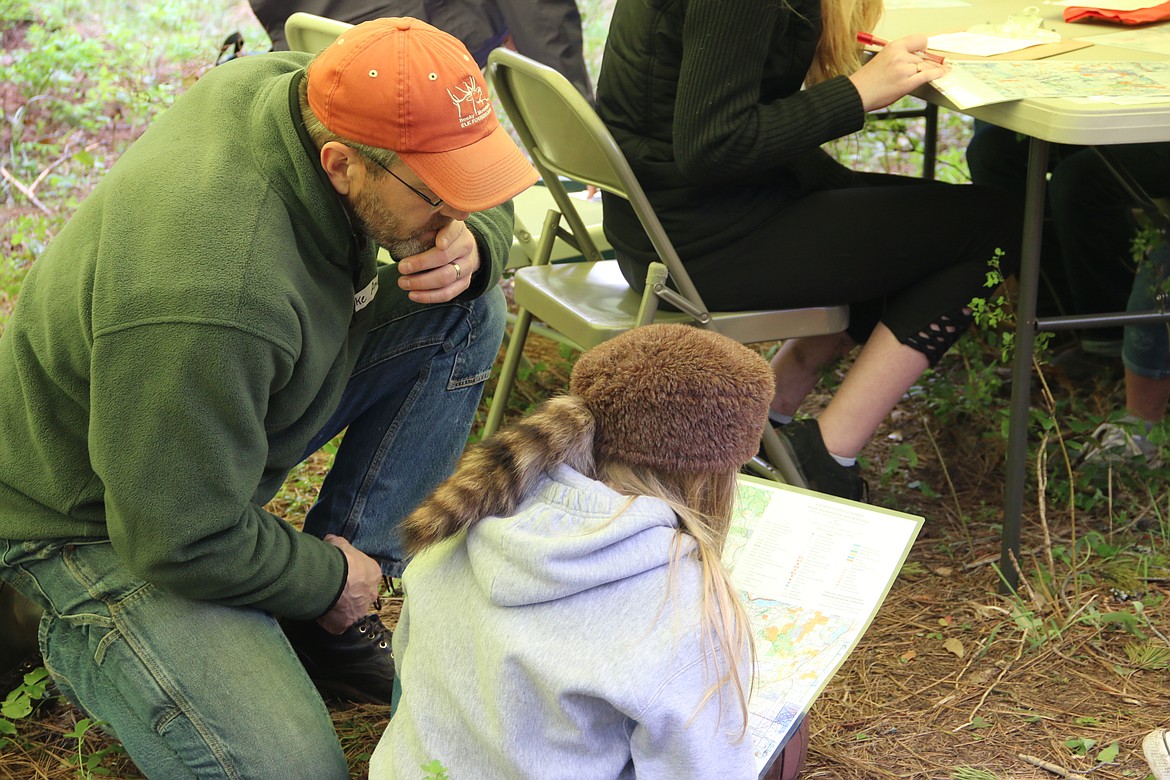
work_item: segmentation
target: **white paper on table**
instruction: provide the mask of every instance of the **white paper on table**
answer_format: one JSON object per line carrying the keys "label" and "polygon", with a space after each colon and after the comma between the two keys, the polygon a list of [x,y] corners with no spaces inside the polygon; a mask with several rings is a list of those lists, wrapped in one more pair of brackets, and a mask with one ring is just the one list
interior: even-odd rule
{"label": "white paper on table", "polygon": [[969,55],[988,57],[1007,53],[1050,42],[1050,40],[999,36],[967,32],[955,32],[929,36],[927,49]]}
{"label": "white paper on table", "polygon": [[1088,41],[1096,45],[1104,45],[1170,55],[1170,25],[1162,24],[1136,29],[1127,29],[1116,32],[1078,38],[1078,40]]}

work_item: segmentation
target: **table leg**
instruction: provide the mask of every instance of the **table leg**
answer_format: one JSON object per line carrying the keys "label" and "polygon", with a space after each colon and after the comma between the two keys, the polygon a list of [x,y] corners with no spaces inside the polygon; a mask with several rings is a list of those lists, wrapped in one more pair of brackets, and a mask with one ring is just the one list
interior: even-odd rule
{"label": "table leg", "polygon": [[1021,249],[1016,325],[1006,465],[1005,499],[1001,541],[1000,567],[1005,591],[1014,592],[1018,583],[1017,573],[1011,559],[1019,554],[1023,497],[1026,469],[1032,363],[1036,328],[1036,307],[1047,166],[1049,150],[1049,143],[1033,137],[1030,142],[1025,194],[1023,233]]}
{"label": "table leg", "polygon": [[938,130],[938,105],[929,102],[924,109],[925,126],[924,131],[924,145],[923,178],[927,180],[934,180],[936,173]]}

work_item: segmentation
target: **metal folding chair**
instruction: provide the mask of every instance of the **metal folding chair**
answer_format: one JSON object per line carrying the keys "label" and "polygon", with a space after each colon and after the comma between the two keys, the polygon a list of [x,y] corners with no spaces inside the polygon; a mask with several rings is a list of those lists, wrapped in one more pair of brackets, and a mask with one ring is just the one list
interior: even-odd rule
{"label": "metal folding chair", "polygon": [[[514,276],[514,297],[519,310],[483,433],[487,437],[500,426],[533,316],[584,350],[631,328],[651,322],[685,322],[717,331],[746,344],[839,332],[848,325],[848,307],[843,305],[796,309],[712,312],[705,306],[626,159],[593,108],[561,73],[503,47],[491,53],[488,68],[494,91],[549,190],[557,209],[549,209],[532,266],[517,269]],[[603,260],[560,176],[597,188],[630,201],[660,260],[651,264],[644,294],[639,295],[629,287],[614,260]],[[771,426],[766,426],[762,442],[771,465],[757,459],[754,469],[766,477],[802,486],[803,482]],[[555,265],[548,263],[552,247],[558,237],[573,246],[587,261]],[[659,300],[668,301],[678,312],[658,311]]]}
{"label": "metal folding chair", "polygon": [[315,53],[325,48],[347,29],[354,27],[350,23],[303,12],[294,12],[285,21],[285,37],[290,50]]}

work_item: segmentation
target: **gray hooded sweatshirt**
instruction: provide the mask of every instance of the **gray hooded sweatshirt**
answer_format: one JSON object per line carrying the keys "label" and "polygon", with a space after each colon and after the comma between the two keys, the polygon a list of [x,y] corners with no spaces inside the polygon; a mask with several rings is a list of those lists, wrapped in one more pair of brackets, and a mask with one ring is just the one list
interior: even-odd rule
{"label": "gray hooded sweatshirt", "polygon": [[[665,502],[647,497],[631,499],[565,466],[538,484],[512,517],[489,517],[418,555],[405,571],[406,601],[392,640],[403,696],[370,762],[372,780],[421,778],[423,764],[438,759],[452,780],[566,780],[754,778],[757,774],[749,737],[739,738],[743,722],[729,688],[702,701],[716,674],[716,656],[705,650],[700,632],[701,576],[692,537],[679,536],[684,554],[671,579],[671,551],[677,535],[677,518]],[[747,658],[739,666],[747,687]]]}

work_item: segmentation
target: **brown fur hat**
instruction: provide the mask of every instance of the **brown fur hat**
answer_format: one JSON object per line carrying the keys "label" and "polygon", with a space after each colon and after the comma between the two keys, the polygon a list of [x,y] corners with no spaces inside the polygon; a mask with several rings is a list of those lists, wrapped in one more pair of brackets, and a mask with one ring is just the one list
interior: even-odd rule
{"label": "brown fur hat", "polygon": [[583,399],[597,421],[594,443],[596,459],[689,473],[717,472],[737,469],[756,454],[775,386],[773,373],[765,360],[747,347],[723,335],[682,324],[659,324],[634,328],[584,353],[573,368],[569,391]]}

